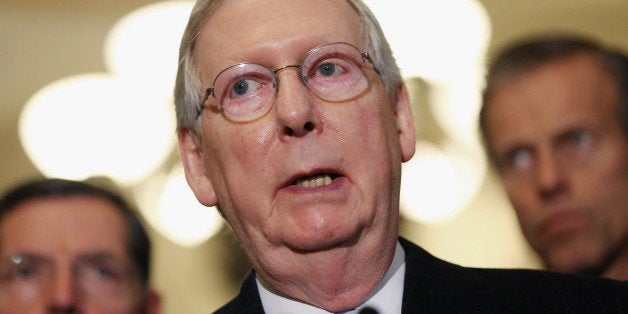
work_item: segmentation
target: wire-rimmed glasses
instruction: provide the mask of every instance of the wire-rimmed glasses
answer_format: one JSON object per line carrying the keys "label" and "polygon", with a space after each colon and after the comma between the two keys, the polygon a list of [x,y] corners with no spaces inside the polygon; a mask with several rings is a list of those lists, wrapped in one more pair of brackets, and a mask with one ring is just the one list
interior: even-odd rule
{"label": "wire-rimmed glasses", "polygon": [[[115,302],[135,295],[142,289],[137,272],[131,263],[107,255],[96,254],[80,256],[71,262],[70,269],[75,288],[87,297]],[[44,256],[27,254],[13,256],[0,260],[0,302],[20,303],[29,302],[38,297],[53,287],[53,281],[59,270],[55,262]]]}
{"label": "wire-rimmed glasses", "polygon": [[[206,90],[201,110],[209,107],[222,112],[228,119],[241,122],[253,120],[265,114],[272,106],[279,84],[278,72],[288,68],[294,68],[305,86],[321,99],[330,102],[346,101],[355,97],[366,91],[369,85],[369,80],[364,71],[365,59],[372,64],[372,60],[367,52],[362,52],[352,44],[341,42],[335,42],[315,47],[307,53],[299,65],[286,65],[275,69],[271,69],[259,63],[246,62],[233,65],[221,71],[215,78],[212,86]],[[214,97],[216,101],[207,106],[208,99],[210,95]]]}

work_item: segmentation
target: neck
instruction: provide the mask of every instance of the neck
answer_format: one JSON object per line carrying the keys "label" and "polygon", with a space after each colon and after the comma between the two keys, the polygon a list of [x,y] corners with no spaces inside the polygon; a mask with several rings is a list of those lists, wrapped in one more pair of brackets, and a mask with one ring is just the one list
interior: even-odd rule
{"label": "neck", "polygon": [[628,245],[624,245],[622,250],[617,254],[609,265],[598,275],[608,278],[624,281],[628,280]]}
{"label": "neck", "polygon": [[395,253],[396,235],[393,239],[388,238],[381,241],[370,241],[370,239],[361,239],[354,244],[345,246],[340,246],[329,250],[313,252],[291,252],[291,254],[278,254],[283,258],[276,263],[268,263],[272,265],[281,265],[285,267],[256,267],[258,277],[265,287],[277,294],[289,298],[298,300],[332,312],[346,311],[354,308],[361,304],[376,287],[383,278],[389,268]]}

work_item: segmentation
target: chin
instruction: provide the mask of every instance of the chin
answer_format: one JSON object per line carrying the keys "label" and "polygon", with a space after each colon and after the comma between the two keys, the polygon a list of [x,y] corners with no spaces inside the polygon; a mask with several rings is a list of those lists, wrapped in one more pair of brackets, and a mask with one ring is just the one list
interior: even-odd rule
{"label": "chin", "polygon": [[554,254],[549,255],[545,260],[547,260],[547,265],[549,269],[562,272],[573,273],[597,274],[600,270],[601,259],[599,251],[594,248],[588,247],[584,245],[576,246],[554,249],[555,250]]}
{"label": "chin", "polygon": [[572,261],[564,263],[559,261],[547,265],[548,269],[555,271],[567,273],[574,273],[596,275],[600,273],[599,265],[593,262],[579,261],[576,264]]}
{"label": "chin", "polygon": [[329,231],[313,230],[311,232],[300,230],[291,236],[286,237],[284,242],[291,250],[305,253],[310,252],[317,252],[326,251],[338,248],[352,246],[357,241],[359,233],[358,229],[356,228],[342,230],[333,228]]}

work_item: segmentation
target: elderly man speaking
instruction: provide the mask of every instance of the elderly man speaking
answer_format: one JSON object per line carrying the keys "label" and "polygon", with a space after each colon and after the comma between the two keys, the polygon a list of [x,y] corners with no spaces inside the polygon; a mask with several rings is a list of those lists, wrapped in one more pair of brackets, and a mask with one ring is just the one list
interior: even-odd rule
{"label": "elderly man speaking", "polygon": [[625,283],[604,279],[530,271],[468,269],[439,260],[398,235],[401,164],[413,157],[415,146],[414,128],[406,88],[376,18],[360,0],[284,0],[270,1],[252,0],[222,1],[200,0],[194,8],[181,42],[179,68],[175,92],[180,152],[188,182],[200,202],[207,206],[217,206],[237,236],[253,268],[238,296],[216,313],[329,313],[366,311],[372,313],[535,312],[540,310],[554,312],[582,308],[593,312],[628,311],[628,289]]}

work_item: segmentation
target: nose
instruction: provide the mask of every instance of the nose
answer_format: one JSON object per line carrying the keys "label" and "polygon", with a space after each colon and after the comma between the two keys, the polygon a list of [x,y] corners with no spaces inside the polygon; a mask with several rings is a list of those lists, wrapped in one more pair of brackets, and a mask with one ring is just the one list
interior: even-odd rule
{"label": "nose", "polygon": [[300,78],[298,68],[290,66],[283,68],[277,72],[278,80],[281,74],[281,79],[278,86],[275,102],[275,108],[279,122],[282,127],[282,134],[287,137],[301,137],[306,135],[320,127],[320,122],[314,105],[312,101],[313,97],[308,88]]}
{"label": "nose", "polygon": [[51,290],[50,295],[51,300],[49,308],[49,313],[75,313],[77,310],[77,289],[72,271],[69,269],[67,270],[57,270],[57,271],[50,285]]}
{"label": "nose", "polygon": [[549,151],[538,153],[537,168],[537,182],[542,199],[549,200],[555,197],[564,191],[565,187],[565,180],[563,170],[563,166],[553,153]]}

